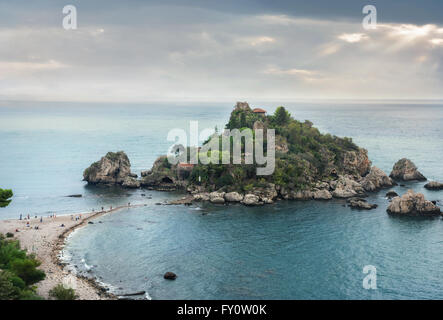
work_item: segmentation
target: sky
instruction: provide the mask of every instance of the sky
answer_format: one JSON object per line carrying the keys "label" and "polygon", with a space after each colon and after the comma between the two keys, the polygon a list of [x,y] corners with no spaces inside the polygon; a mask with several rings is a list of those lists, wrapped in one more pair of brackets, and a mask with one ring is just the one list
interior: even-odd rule
{"label": "sky", "polygon": [[[431,0],[414,1],[410,0],[370,1],[351,0],[343,1],[325,1],[203,0],[121,1],[61,0],[11,1],[0,0],[0,100],[101,102],[200,101],[286,100],[351,99],[443,99],[443,1]],[[65,30],[62,23],[65,16],[62,11],[64,5],[74,5],[77,10],[77,30]],[[363,7],[368,4],[377,7],[377,27],[368,30],[363,27]]]}

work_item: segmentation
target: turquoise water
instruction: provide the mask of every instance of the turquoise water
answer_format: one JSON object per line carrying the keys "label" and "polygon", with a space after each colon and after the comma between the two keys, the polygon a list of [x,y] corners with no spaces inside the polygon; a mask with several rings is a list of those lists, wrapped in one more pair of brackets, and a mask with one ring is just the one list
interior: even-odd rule
{"label": "turquoise water", "polygon": [[[443,278],[439,275],[443,261],[443,222],[441,218],[425,219],[391,217],[386,214],[385,191],[371,195],[369,200],[380,205],[374,211],[353,211],[337,200],[326,202],[280,202],[275,205],[256,208],[237,206],[159,206],[154,204],[179,195],[143,190],[123,190],[116,188],[87,187],[81,180],[84,168],[110,150],[125,150],[131,160],[134,173],[149,168],[157,156],[165,153],[171,142],[166,141],[167,131],[172,128],[188,129],[190,120],[198,120],[201,128],[222,127],[229,115],[231,104],[193,105],[150,105],[22,104],[0,103],[0,140],[2,147],[0,162],[0,187],[12,188],[16,194],[10,207],[0,210],[0,219],[17,218],[20,213],[44,215],[54,212],[61,214],[126,203],[146,203],[144,207],[124,210],[99,218],[100,222],[75,231],[69,240],[66,253],[80,272],[86,272],[85,264],[93,267],[89,274],[110,285],[117,292],[146,290],[152,299],[443,299]],[[428,104],[316,104],[286,103],[287,108],[298,120],[310,119],[321,131],[343,136],[351,136],[357,144],[368,149],[372,163],[389,173],[395,161],[403,157],[411,158],[429,179],[443,180],[442,149],[443,106]],[[377,290],[367,290],[362,287],[364,265],[374,265],[377,269]],[[427,199],[443,201],[443,192],[426,191],[421,183],[409,183],[404,187],[399,186],[394,189],[401,194],[409,188],[425,193]],[[164,281],[162,276],[167,270],[178,274],[177,281]],[[67,194],[83,193],[83,198],[66,198]],[[271,111],[279,104],[259,104]]]}

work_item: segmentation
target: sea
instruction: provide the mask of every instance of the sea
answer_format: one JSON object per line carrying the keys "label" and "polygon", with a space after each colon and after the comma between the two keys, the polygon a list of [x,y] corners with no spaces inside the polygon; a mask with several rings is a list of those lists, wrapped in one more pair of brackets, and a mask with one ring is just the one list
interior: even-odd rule
{"label": "sea", "polygon": [[[150,168],[157,157],[165,153],[174,142],[167,139],[170,129],[182,129],[189,133],[190,121],[198,121],[199,130],[216,128],[222,130],[235,103],[106,103],[21,102],[1,101],[0,106],[0,188],[13,189],[14,195],[10,206],[0,209],[0,219],[18,219],[20,215],[43,216],[79,213],[128,204],[143,204],[139,207],[124,209],[98,218],[94,223],[77,230],[68,238],[63,255],[74,271],[95,278],[116,294],[143,291],[148,299],[443,299],[443,222],[442,218],[419,218],[390,216],[385,212],[389,203],[384,190],[370,195],[368,201],[378,204],[378,208],[369,212],[350,209],[343,200],[319,201],[282,201],[261,207],[253,207],[200,204],[189,206],[167,206],[158,204],[184,195],[178,192],[160,192],[140,189],[126,190],[116,187],[88,186],[82,179],[83,170],[110,151],[126,151],[132,165],[132,171],[138,174]],[[271,113],[280,105],[284,105],[294,118],[302,121],[308,119],[323,133],[352,137],[356,144],[367,149],[373,164],[389,174],[395,162],[404,157],[411,159],[429,180],[443,181],[443,101],[380,101],[254,102],[250,105],[261,107]],[[409,182],[392,188],[401,195],[409,189],[424,193],[426,198],[443,205],[443,191],[427,191],[423,182]],[[164,280],[163,276],[168,270],[178,274],[175,281]],[[67,196],[81,193],[81,198]]]}

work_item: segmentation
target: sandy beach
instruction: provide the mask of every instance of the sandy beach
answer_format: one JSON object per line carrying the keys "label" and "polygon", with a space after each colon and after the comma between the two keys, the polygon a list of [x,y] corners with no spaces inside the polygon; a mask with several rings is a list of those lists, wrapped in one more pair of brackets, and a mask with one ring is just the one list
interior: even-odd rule
{"label": "sandy beach", "polygon": [[[46,274],[46,278],[37,284],[37,293],[46,299],[49,298],[48,294],[51,289],[58,284],[66,282],[72,284],[74,281],[76,293],[81,300],[104,300],[115,299],[116,297],[108,293],[93,280],[75,276],[71,273],[59,259],[59,254],[63,247],[67,236],[77,228],[84,226],[90,221],[101,216],[125,208],[129,206],[123,206],[99,212],[79,213],[53,217],[43,217],[43,222],[40,222],[40,217],[32,217],[28,220],[0,220],[0,233],[5,234],[9,232],[14,234],[14,238],[19,240],[22,248],[27,250],[30,253],[35,253],[37,257],[42,263],[40,267]],[[130,207],[143,206],[141,205],[131,205]],[[78,217],[77,222],[74,217]],[[29,227],[26,225],[29,221]],[[38,229],[34,228],[38,225]]]}

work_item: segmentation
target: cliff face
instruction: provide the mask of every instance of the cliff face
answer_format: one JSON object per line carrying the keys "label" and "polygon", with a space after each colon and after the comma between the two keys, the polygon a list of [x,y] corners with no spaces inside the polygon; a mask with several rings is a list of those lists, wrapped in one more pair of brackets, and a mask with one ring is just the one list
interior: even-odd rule
{"label": "cliff face", "polygon": [[129,187],[136,187],[138,183],[134,183],[136,177],[137,176],[131,173],[131,164],[126,154],[122,151],[118,152],[109,152],[98,161],[94,163],[83,172],[83,180],[91,184],[106,184],[110,185],[119,184],[125,184]]}

